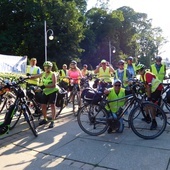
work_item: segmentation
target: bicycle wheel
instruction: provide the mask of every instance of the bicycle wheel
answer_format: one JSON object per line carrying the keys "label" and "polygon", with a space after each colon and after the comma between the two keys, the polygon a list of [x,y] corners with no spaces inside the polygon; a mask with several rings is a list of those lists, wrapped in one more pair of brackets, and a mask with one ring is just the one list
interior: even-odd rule
{"label": "bicycle wheel", "polygon": [[169,124],[170,126],[170,104],[166,102],[165,104],[164,102],[164,108],[161,108],[164,110],[167,117],[167,124]]}
{"label": "bicycle wheel", "polygon": [[79,109],[81,104],[79,103],[81,103],[80,100],[81,100],[78,94],[74,94],[76,95],[73,94],[73,101],[72,100],[73,104],[72,102],[73,106],[73,112],[76,117],[78,113],[78,109]]}
{"label": "bicycle wheel", "polygon": [[27,105],[26,106],[26,111],[23,113],[26,121],[27,121],[28,124],[35,137],[39,136],[38,135],[38,131],[37,133],[36,127],[34,122],[34,118],[29,109]]}
{"label": "bicycle wheel", "polygon": [[12,104],[8,111],[8,113],[13,112],[12,114],[12,118],[9,129],[11,130],[14,129],[14,128],[20,119],[22,113],[17,110],[19,109],[15,107],[17,106],[13,107],[12,108]]}
{"label": "bicycle wheel", "polygon": [[[142,103],[141,106],[137,106],[137,107],[133,109],[129,116],[130,124],[130,126],[133,132],[138,136],[144,139],[153,139],[161,135],[164,131],[166,127],[167,121],[167,120],[166,116],[164,112],[159,106],[149,102],[144,102],[146,103]],[[151,125],[152,124],[148,122],[148,123],[142,120],[145,116],[145,115],[149,114],[152,119],[153,115],[153,112],[154,114],[156,113],[155,119],[157,123],[157,126],[155,130],[150,130]]]}
{"label": "bicycle wheel", "polygon": [[8,99],[5,97],[1,96],[0,103],[0,114],[4,109]]}
{"label": "bicycle wheel", "polygon": [[108,128],[108,124],[107,122],[108,116],[106,111],[102,109],[101,110],[99,105],[91,104],[87,104],[89,105],[84,105],[79,111],[77,117],[78,124],[83,131],[88,134],[93,136],[97,136],[103,134]]}

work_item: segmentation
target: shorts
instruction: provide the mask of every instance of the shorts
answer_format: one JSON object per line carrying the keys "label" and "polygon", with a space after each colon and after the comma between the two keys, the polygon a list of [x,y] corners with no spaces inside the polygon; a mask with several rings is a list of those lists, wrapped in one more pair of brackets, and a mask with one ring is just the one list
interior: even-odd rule
{"label": "shorts", "polygon": [[55,104],[57,99],[57,93],[55,92],[52,93],[48,95],[46,95],[43,93],[42,95],[41,104]]}
{"label": "shorts", "polygon": [[153,103],[154,103],[158,101],[158,105],[160,105],[161,99],[161,95],[162,91],[158,90],[154,91],[156,92],[151,93],[151,98]]}
{"label": "shorts", "polygon": [[76,86],[78,92],[79,90],[80,92],[80,85],[78,84],[76,84],[72,86],[70,84],[69,87],[69,91],[72,91],[74,86]]}

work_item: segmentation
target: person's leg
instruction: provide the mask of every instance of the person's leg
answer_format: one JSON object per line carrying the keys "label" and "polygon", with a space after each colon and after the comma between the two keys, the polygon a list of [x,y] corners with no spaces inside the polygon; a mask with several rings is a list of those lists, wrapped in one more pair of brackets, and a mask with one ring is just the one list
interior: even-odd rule
{"label": "person's leg", "polygon": [[42,113],[44,118],[43,120],[39,122],[39,126],[40,125],[48,123],[47,116],[47,107],[48,95],[47,97],[44,93],[42,96],[42,101],[41,99],[42,104],[41,102]]}
{"label": "person's leg", "polygon": [[54,126],[54,121],[56,117],[56,108],[55,104],[56,106],[57,93],[55,92],[49,95],[49,101],[48,102],[51,106],[51,110],[52,118],[51,122],[49,126],[49,128],[53,128]]}

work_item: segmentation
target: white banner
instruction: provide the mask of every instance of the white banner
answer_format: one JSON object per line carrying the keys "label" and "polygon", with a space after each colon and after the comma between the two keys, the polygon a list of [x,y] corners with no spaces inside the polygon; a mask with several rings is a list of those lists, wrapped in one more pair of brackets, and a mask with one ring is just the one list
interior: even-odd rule
{"label": "white banner", "polygon": [[21,56],[3,55],[0,54],[0,72],[7,73],[24,73],[24,74],[26,73],[27,61],[27,57],[25,56],[21,57]]}

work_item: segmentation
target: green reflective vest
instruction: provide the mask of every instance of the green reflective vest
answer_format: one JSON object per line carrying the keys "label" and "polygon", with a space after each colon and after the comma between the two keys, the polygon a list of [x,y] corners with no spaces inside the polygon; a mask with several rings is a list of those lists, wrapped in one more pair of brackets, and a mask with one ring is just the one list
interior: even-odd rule
{"label": "green reflective vest", "polygon": [[[157,78],[153,78],[151,84],[151,91],[152,93],[155,92],[158,87],[161,83],[161,81],[156,77]],[[154,75],[152,76],[156,76],[152,73],[150,72],[145,72],[144,76],[144,80],[141,81],[147,82],[146,81],[146,74],[148,73]],[[142,80],[142,77],[141,78]]]}
{"label": "green reflective vest", "polygon": [[[125,99],[121,99],[123,100],[120,100],[112,102],[109,103],[109,108],[107,105],[106,108],[107,110],[111,110],[111,112],[116,113],[119,109],[120,107],[124,106],[125,102]],[[125,97],[125,89],[123,88],[121,88],[119,94],[116,94],[114,88],[110,88],[110,92],[107,98],[109,102],[109,100],[114,100],[119,99]]]}
{"label": "green reflective vest", "polygon": [[[34,78],[36,79],[30,79],[26,81],[30,84],[36,85],[40,85],[39,84],[40,79],[38,78]],[[35,65],[33,71],[31,75],[33,75],[37,74],[38,69],[40,68],[36,66]],[[26,73],[29,73],[30,75],[31,66],[27,66]]]}
{"label": "green reflective vest", "polygon": [[153,64],[151,65],[152,73],[156,75],[161,82],[163,82],[165,75],[165,66],[163,63],[162,65],[159,72],[157,70],[155,64]]}
{"label": "green reflective vest", "polygon": [[[128,85],[128,81],[127,83],[128,80],[127,75],[127,71],[126,73],[127,69],[124,69],[123,74],[123,82],[122,82],[124,87],[127,87]],[[119,79],[118,74],[118,70],[116,70],[115,74],[115,78],[118,79]]]}
{"label": "green reflective vest", "polygon": [[[46,86],[50,84],[52,84],[52,78],[53,72],[49,72],[51,73],[46,77],[46,73],[44,72],[42,75],[42,83],[45,87]],[[43,89],[44,94],[48,95],[54,92],[56,92],[60,89],[59,88],[56,84],[56,87],[52,88],[47,88]]]}
{"label": "green reflective vest", "polygon": [[112,82],[111,78],[111,74],[109,68],[110,67],[106,67],[106,68],[105,72],[101,66],[99,69],[98,78],[99,76],[99,78],[104,80],[106,82]]}

